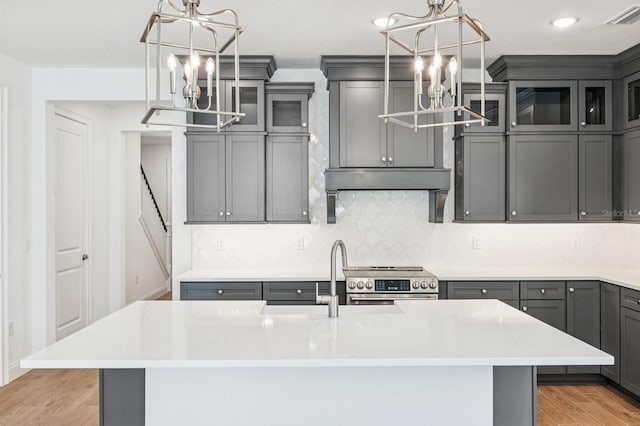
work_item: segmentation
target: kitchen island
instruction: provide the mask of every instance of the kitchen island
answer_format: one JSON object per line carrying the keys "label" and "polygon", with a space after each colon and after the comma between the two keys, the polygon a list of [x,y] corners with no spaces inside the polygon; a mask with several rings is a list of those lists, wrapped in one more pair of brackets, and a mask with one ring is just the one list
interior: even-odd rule
{"label": "kitchen island", "polygon": [[535,365],[588,365],[613,364],[613,357],[496,300],[397,301],[393,306],[340,306],[340,318],[328,319],[326,306],[266,306],[264,301],[246,302],[137,302],[21,361],[22,368],[100,368],[101,420],[104,424],[139,424],[158,425],[192,424],[241,425],[269,424],[286,425],[386,425],[391,424],[414,425],[535,425]]}

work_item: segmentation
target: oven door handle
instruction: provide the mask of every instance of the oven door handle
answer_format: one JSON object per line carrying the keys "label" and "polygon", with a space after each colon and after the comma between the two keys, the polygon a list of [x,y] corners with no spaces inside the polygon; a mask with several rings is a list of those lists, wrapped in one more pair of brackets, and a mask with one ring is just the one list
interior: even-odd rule
{"label": "oven door handle", "polygon": [[423,295],[407,296],[395,298],[391,297],[363,297],[365,296],[357,297],[350,294],[350,301],[381,301],[404,300],[437,300],[437,295]]}

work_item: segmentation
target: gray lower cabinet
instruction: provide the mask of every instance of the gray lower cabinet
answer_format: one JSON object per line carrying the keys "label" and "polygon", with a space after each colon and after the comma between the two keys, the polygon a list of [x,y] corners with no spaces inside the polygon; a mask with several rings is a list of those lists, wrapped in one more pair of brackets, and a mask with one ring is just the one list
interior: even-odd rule
{"label": "gray lower cabinet", "polygon": [[456,165],[455,173],[456,191],[455,209],[457,221],[505,221],[505,204],[506,194],[505,187],[506,153],[506,144],[503,135],[480,135],[466,134],[456,139],[455,143]]}
{"label": "gray lower cabinet", "polygon": [[200,132],[187,135],[187,221],[195,223],[238,222],[265,222],[265,160],[264,135],[226,135]]}
{"label": "gray lower cabinet", "polygon": [[601,305],[600,314],[601,340],[600,349],[615,357],[615,365],[605,365],[601,366],[601,374],[618,384],[620,383],[620,336],[620,287],[609,283],[602,283],[600,301]]}
{"label": "gray lower cabinet", "polygon": [[511,221],[576,221],[578,216],[578,140],[576,135],[555,135],[541,134],[523,135],[509,135],[507,151],[509,160],[508,167],[508,216]]}
{"label": "gray lower cabinet", "polygon": [[460,281],[456,282],[447,282],[447,294],[449,299],[498,299],[504,301],[515,301],[519,300],[519,287],[517,281]]}
{"label": "gray lower cabinet", "polygon": [[625,388],[639,396],[640,393],[640,311],[634,310],[622,306],[620,319],[621,323],[621,377],[620,384]]}
{"label": "gray lower cabinet", "polygon": [[[600,281],[573,281],[567,283],[566,303],[567,309],[567,333],[597,348],[600,348],[601,335],[600,314]],[[600,366],[567,366],[567,373],[572,374],[600,374]]]}
{"label": "gray lower cabinet", "polygon": [[[268,305],[315,305],[315,287],[317,282],[318,286],[319,294],[329,294],[330,290],[330,282],[326,281],[316,282],[263,282],[263,297],[267,302]],[[346,300],[346,292],[345,281],[337,282],[337,292],[340,304],[345,304]]]}
{"label": "gray lower cabinet", "polygon": [[[384,112],[384,86],[382,81],[341,81],[340,85],[339,98],[339,141],[340,151],[339,166],[359,168],[380,167],[434,167],[436,128],[421,129],[416,132],[400,125],[386,124],[378,116]],[[404,111],[413,110],[413,82],[398,81],[390,83],[390,111]]]}
{"label": "gray lower cabinet", "polygon": [[181,282],[180,296],[180,300],[262,300],[262,282]]}
{"label": "gray lower cabinet", "polygon": [[579,208],[579,220],[590,221],[611,221],[613,217],[612,212],[612,193],[613,189],[612,174],[613,161],[612,156],[612,135],[579,135],[579,192],[578,196]]}
{"label": "gray lower cabinet", "polygon": [[281,135],[271,135],[267,137],[266,158],[266,219],[270,222],[300,222],[309,223],[308,204],[308,135]]}
{"label": "gray lower cabinet", "polygon": [[624,220],[629,221],[640,221],[640,167],[637,166],[640,164],[640,129],[632,131],[626,131],[624,139],[624,201],[625,209]]}

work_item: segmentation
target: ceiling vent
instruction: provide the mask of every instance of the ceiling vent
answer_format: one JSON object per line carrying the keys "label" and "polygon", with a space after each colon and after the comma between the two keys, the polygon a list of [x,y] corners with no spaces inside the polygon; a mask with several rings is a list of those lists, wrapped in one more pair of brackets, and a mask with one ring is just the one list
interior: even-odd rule
{"label": "ceiling vent", "polygon": [[611,25],[626,24],[632,24],[636,22],[640,19],[640,6],[636,5],[633,5],[618,14],[605,23]]}

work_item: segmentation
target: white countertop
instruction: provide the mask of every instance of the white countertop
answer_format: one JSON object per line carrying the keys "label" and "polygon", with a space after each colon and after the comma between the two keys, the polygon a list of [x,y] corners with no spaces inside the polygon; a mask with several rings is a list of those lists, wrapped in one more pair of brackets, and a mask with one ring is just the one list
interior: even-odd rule
{"label": "white countertop", "polygon": [[[640,270],[636,271],[617,269],[547,269],[543,268],[531,269],[511,269],[507,268],[485,269],[433,269],[426,267],[442,281],[495,280],[499,281],[554,280],[570,281],[581,280],[591,280],[602,281],[633,289],[640,290]],[[231,282],[268,281],[329,281],[328,267],[326,272],[289,272],[248,270],[240,271],[221,271],[191,270],[177,276],[175,281],[208,281]],[[337,280],[345,280],[339,266]]]}
{"label": "white countertop", "polygon": [[328,319],[326,306],[265,306],[265,302],[167,301],[151,301],[137,302],[22,360],[22,368],[145,368],[192,367],[326,367],[361,366],[476,366],[585,365],[613,364],[613,357],[498,301],[490,300],[398,301],[396,306],[340,306],[340,318]]}

